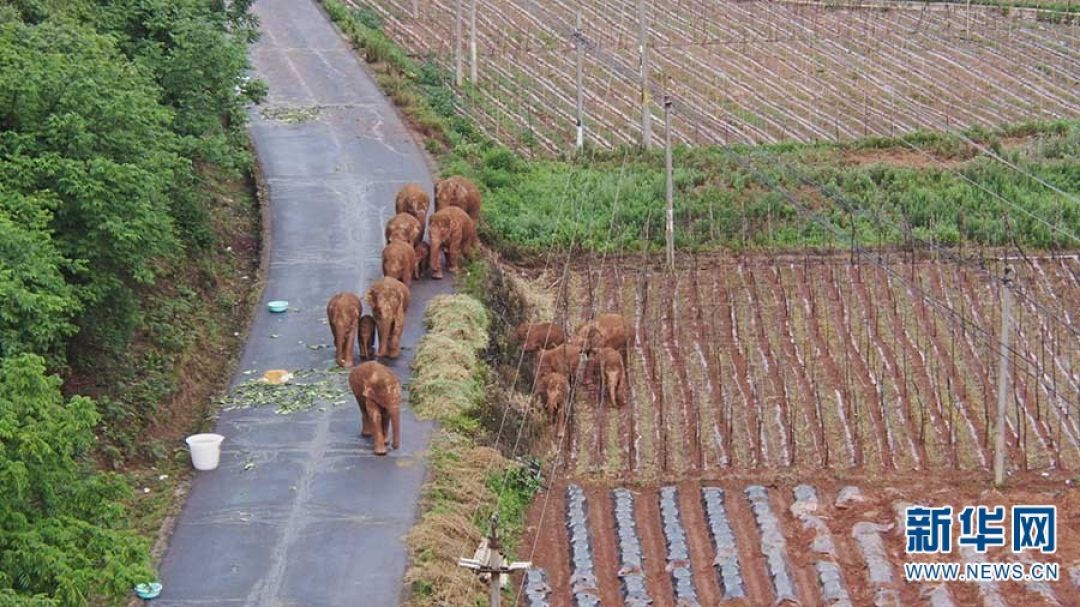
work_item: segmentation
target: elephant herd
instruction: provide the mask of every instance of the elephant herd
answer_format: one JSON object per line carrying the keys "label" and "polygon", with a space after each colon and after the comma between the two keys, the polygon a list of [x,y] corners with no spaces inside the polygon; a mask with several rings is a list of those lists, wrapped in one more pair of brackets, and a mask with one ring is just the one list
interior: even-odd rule
{"label": "elephant herd", "polygon": [[[373,438],[375,455],[386,455],[390,426],[394,427],[391,448],[400,448],[400,416],[401,384],[392,371],[375,359],[398,359],[412,280],[422,279],[429,270],[432,278],[443,278],[443,252],[450,272],[459,271],[462,256],[471,256],[478,246],[476,223],[479,218],[481,199],[479,190],[466,177],[454,176],[435,184],[435,213],[428,219],[429,196],[421,186],[414,184],[405,185],[395,196],[395,215],[385,226],[385,246],[382,253],[382,277],[370,287],[365,298],[372,313],[364,314],[362,298],[351,292],[341,292],[332,296],[327,305],[328,321],[333,335],[336,365],[350,369],[349,385],[358,402],[362,418],[361,436]],[[361,363],[354,367],[353,342],[358,342]],[[428,242],[424,241],[426,222]]]}
{"label": "elephant herd", "polygon": [[626,404],[628,388],[626,372],[629,348],[636,338],[633,325],[618,313],[605,313],[579,325],[568,338],[561,327],[554,323],[523,323],[516,328],[514,339],[524,353],[535,353],[533,396],[542,402],[555,428],[564,428],[567,414],[567,400],[583,358],[587,360],[583,375],[583,383],[590,384],[598,377],[601,385],[601,400],[605,397],[617,406]]}

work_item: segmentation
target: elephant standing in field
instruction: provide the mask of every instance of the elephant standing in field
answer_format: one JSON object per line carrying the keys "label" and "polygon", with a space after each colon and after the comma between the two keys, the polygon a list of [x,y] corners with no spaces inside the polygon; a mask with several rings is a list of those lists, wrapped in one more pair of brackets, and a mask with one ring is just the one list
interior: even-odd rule
{"label": "elephant standing in field", "polygon": [[375,320],[371,315],[365,314],[360,317],[359,324],[359,336],[361,360],[370,360],[374,358],[375,354],[375,345],[376,325]]}
{"label": "elephant standing in field", "polygon": [[405,314],[409,305],[409,289],[396,279],[389,277],[384,277],[372,285],[367,295],[368,302],[371,307],[378,334],[378,351],[377,356],[381,358],[398,358],[400,354],[400,339],[404,328]]}
{"label": "elephant standing in field", "polygon": [[421,229],[420,236],[422,239],[427,215],[430,204],[430,199],[426,191],[419,184],[406,184],[397,194],[395,200],[395,212],[399,214],[404,213],[410,214],[418,220]]}
{"label": "elephant standing in field", "polygon": [[382,271],[384,276],[392,277],[403,283],[405,287],[409,289],[416,267],[415,250],[412,245],[398,241],[392,241],[385,246],[382,253]]}
{"label": "elephant standing in field", "polygon": [[399,213],[389,220],[385,228],[385,234],[386,242],[389,243],[396,240],[412,246],[419,242],[423,231],[423,227],[415,217],[407,213]]}
{"label": "elephant standing in field", "polygon": [[550,373],[558,373],[570,378],[574,377],[578,369],[582,350],[576,345],[565,343],[559,346],[539,351],[536,362],[534,373],[534,377],[541,378]]}
{"label": "elephant standing in field", "polygon": [[467,178],[460,176],[453,176],[435,183],[435,210],[439,211],[449,206],[455,206],[465,211],[474,222],[478,223],[480,218],[481,202],[481,195],[479,189]]}
{"label": "elephant standing in field", "polygon": [[626,404],[627,398],[628,386],[622,357],[618,351],[609,347],[601,347],[592,350],[586,369],[586,373],[589,377],[598,370],[601,383],[601,400],[603,399],[605,388],[610,402],[617,406]]}
{"label": "elephant standing in field", "polygon": [[441,254],[446,250],[448,270],[456,273],[460,267],[460,259],[462,255],[470,256],[477,246],[478,242],[474,223],[466,213],[458,207],[451,206],[437,211],[432,215],[429,226],[430,252],[430,262],[432,278],[439,279],[443,277]]}
{"label": "elephant standing in field", "polygon": [[570,390],[569,381],[566,375],[559,373],[548,373],[541,377],[536,383],[534,395],[540,398],[548,415],[550,422],[561,432],[565,425],[567,413],[567,399]]}
{"label": "elephant standing in field", "polygon": [[353,355],[353,343],[357,336],[358,325],[362,310],[362,304],[360,298],[352,292],[341,292],[332,296],[328,303],[326,308],[328,320],[333,336],[335,351],[335,362],[340,367],[352,367],[354,362]]}
{"label": "elephant standing in field", "polygon": [[427,242],[421,241],[414,246],[414,254],[415,264],[413,276],[414,279],[422,279],[426,274],[428,270],[430,261],[430,247]]}
{"label": "elephant standing in field", "polygon": [[563,344],[565,340],[564,330],[557,324],[547,322],[543,323],[525,323],[519,324],[514,333],[515,343],[520,344],[521,351],[532,352],[543,349],[552,348]]}
{"label": "elephant standing in field", "polygon": [[354,368],[349,377],[349,384],[360,408],[362,418],[361,437],[373,436],[373,450],[376,455],[385,455],[387,451],[386,442],[392,425],[392,433],[391,447],[396,450],[400,448],[401,433],[400,406],[402,392],[400,382],[390,369],[375,361],[367,361]]}
{"label": "elephant standing in field", "polygon": [[597,316],[594,320],[579,325],[574,331],[574,341],[589,353],[596,348],[609,347],[620,352],[625,366],[628,362],[628,350],[635,340],[635,330],[633,324],[620,314],[612,313],[605,313]]}

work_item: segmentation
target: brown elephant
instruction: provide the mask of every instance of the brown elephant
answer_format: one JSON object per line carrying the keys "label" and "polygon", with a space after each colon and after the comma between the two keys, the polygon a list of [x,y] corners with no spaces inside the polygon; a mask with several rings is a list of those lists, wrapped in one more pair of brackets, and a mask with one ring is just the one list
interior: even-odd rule
{"label": "brown elephant", "polygon": [[385,246],[382,252],[382,271],[384,276],[393,277],[403,283],[406,288],[410,288],[416,264],[414,247],[409,244],[398,241],[392,241]]}
{"label": "brown elephant", "polygon": [[430,261],[430,247],[427,242],[421,241],[414,246],[414,256],[415,262],[413,279],[422,279],[427,273]]}
{"label": "brown elephant", "polygon": [[628,350],[635,340],[635,330],[633,324],[619,313],[605,313],[597,316],[594,320],[581,324],[574,331],[574,341],[588,352],[594,349],[605,347],[609,347],[619,351],[622,356],[624,365],[628,363]]}
{"label": "brown elephant", "polygon": [[361,437],[373,436],[373,450],[376,455],[384,455],[388,452],[386,443],[391,424],[393,428],[391,447],[396,450],[400,448],[401,423],[400,416],[400,405],[402,392],[400,382],[391,370],[376,361],[369,361],[360,364],[351,371],[349,378],[349,384],[360,408],[362,418]]}
{"label": "brown elephant", "polygon": [[375,352],[375,344],[376,326],[375,319],[370,315],[365,314],[360,317],[359,324],[359,341],[361,356],[361,360],[370,360],[374,358]]}
{"label": "brown elephant", "polygon": [[575,376],[579,366],[582,350],[575,345],[565,343],[559,346],[539,351],[536,362],[534,373],[534,378],[541,378],[550,373],[560,373],[571,379]]}
{"label": "brown elephant", "polygon": [[335,362],[340,367],[352,367],[354,362],[352,345],[357,336],[358,324],[362,311],[362,302],[356,294],[348,292],[339,292],[331,297],[326,308],[328,320],[333,336],[335,351]]}
{"label": "brown elephant", "polygon": [[460,208],[466,212],[474,222],[479,222],[481,205],[481,195],[479,189],[469,180],[462,176],[453,176],[435,183],[435,210],[438,211],[449,206],[454,206]]}
{"label": "brown elephant", "polygon": [[608,347],[601,347],[592,350],[586,369],[586,375],[590,377],[598,370],[601,384],[601,400],[605,389],[610,402],[618,406],[626,403],[628,386],[622,355],[615,349]]}
{"label": "brown elephant", "polygon": [[519,324],[514,333],[515,343],[520,344],[521,350],[530,352],[562,345],[566,339],[563,330],[558,324],[548,322],[544,323],[526,323]]}
{"label": "brown elephant", "polygon": [[392,218],[388,222],[385,229],[385,234],[386,242],[389,243],[396,240],[412,246],[419,242],[423,231],[422,225],[415,217],[407,213],[399,213]]}
{"label": "brown elephant", "polygon": [[395,358],[400,357],[400,339],[404,328],[405,314],[409,305],[409,289],[405,287],[403,283],[393,277],[384,277],[372,285],[367,295],[367,299],[371,308],[377,329],[378,339],[378,357]]}
{"label": "brown elephant", "polygon": [[533,394],[538,397],[543,404],[551,422],[556,428],[561,430],[565,424],[567,413],[567,399],[570,390],[569,381],[566,375],[558,373],[548,373],[541,377],[537,383]]}
{"label": "brown elephant", "polygon": [[417,184],[406,184],[397,194],[395,200],[395,213],[406,213],[415,217],[419,222],[421,229],[421,238],[422,238],[427,215],[430,204],[430,199],[426,190]]}
{"label": "brown elephant", "polygon": [[457,207],[452,206],[437,211],[432,215],[429,225],[430,253],[430,263],[432,278],[439,279],[443,277],[441,254],[446,251],[448,269],[452,272],[459,271],[461,255],[471,256],[478,243],[474,223],[464,211]]}

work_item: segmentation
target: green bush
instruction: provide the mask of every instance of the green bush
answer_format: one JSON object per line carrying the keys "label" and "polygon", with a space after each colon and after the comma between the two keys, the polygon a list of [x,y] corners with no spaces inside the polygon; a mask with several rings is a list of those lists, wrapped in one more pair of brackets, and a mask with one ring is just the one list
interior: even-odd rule
{"label": "green bush", "polygon": [[0,603],[35,604],[62,607],[83,607],[98,599],[118,599],[128,594],[134,584],[152,579],[147,543],[121,525],[125,518],[120,502],[130,491],[118,476],[94,473],[79,462],[95,444],[94,428],[99,418],[91,400],[78,396],[65,403],[61,394],[59,377],[47,376],[42,358],[26,354],[4,359],[0,366]]}

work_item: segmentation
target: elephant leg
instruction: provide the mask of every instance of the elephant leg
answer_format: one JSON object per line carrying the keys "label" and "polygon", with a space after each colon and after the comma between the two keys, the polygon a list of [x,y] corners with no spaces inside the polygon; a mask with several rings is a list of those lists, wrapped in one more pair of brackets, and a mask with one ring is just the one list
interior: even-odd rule
{"label": "elephant leg", "polygon": [[439,239],[432,239],[430,246],[430,257],[429,262],[431,273],[431,277],[434,279],[443,279],[443,274],[442,259],[441,259],[443,244]]}
{"label": "elephant leg", "polygon": [[373,404],[369,410],[369,414],[371,418],[371,423],[374,433],[373,450],[376,455],[385,455],[387,451],[385,443],[385,434],[383,430],[383,421],[381,411],[381,407]]}
{"label": "elephant leg", "polygon": [[616,395],[620,382],[619,374],[615,372],[609,372],[606,377],[607,381],[608,392],[609,400],[613,406],[618,406],[618,401]]}
{"label": "elephant leg", "polygon": [[392,324],[390,319],[386,318],[377,318],[378,345],[377,356],[381,358],[387,357],[390,343],[392,341],[391,332],[391,328]]}
{"label": "elephant leg", "polygon": [[401,274],[401,281],[407,289],[411,287],[412,273],[408,268],[404,268]]}
{"label": "elephant leg", "polygon": [[369,413],[368,413],[365,400],[361,397],[357,397],[357,401],[360,409],[362,418],[361,431],[361,437],[370,437],[372,434],[371,421]]}
{"label": "elephant leg", "polygon": [[391,435],[390,434],[391,417],[388,411],[384,408],[380,407],[380,413],[382,417],[382,422],[381,429],[384,441],[389,439]]}
{"label": "elephant leg", "polygon": [[462,239],[460,237],[456,238],[451,238],[449,242],[447,257],[448,257],[448,270],[455,273],[460,270],[460,260],[462,243]]}
{"label": "elephant leg", "polygon": [[400,355],[400,341],[403,330],[403,323],[395,320],[392,325],[391,329],[389,351],[389,358],[398,358]]}
{"label": "elephant leg", "polygon": [[335,353],[335,363],[340,367],[344,367],[344,347],[342,343],[342,332],[331,322],[331,329],[334,341]]}
{"label": "elephant leg", "polygon": [[353,344],[357,337],[358,331],[358,327],[354,325],[346,333],[342,342],[342,346],[345,352],[345,356],[344,356],[346,368],[352,368],[355,362],[353,356]]}

